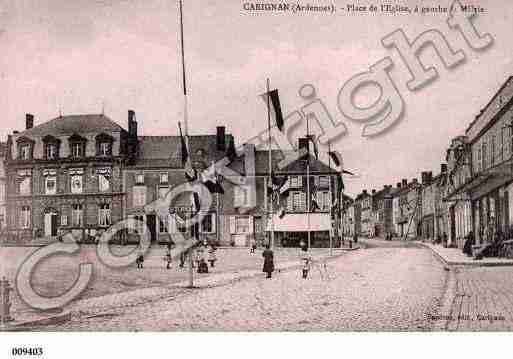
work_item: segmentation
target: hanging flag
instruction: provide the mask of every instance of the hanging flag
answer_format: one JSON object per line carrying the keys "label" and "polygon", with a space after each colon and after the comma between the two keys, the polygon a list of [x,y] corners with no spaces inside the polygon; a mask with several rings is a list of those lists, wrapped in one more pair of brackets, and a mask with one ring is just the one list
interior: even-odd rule
{"label": "hanging flag", "polygon": [[282,194],[288,195],[288,191],[291,189],[290,178],[288,177],[286,177],[286,179],[282,185],[281,185],[279,189],[279,193]]}
{"label": "hanging flag", "polygon": [[284,125],[284,121],[279,97],[277,88],[276,89],[269,92],[268,93],[269,98],[270,96],[271,104],[273,106],[269,106],[270,112],[271,110],[271,117],[273,117],[279,130],[283,133]]}
{"label": "hanging flag", "polygon": [[341,194],[345,189],[344,183],[342,177],[343,176],[339,174],[338,176],[337,174],[337,198],[340,198]]}
{"label": "hanging flag", "polygon": [[312,144],[314,152],[314,154],[317,161],[319,158],[319,154],[317,144],[314,135],[307,135],[308,139]]}
{"label": "hanging flag", "polygon": [[229,137],[228,142],[228,148],[227,146],[226,156],[230,161],[231,163],[237,156],[233,137]]}
{"label": "hanging flag", "polygon": [[182,165],[185,165],[189,160],[189,155],[185,137],[183,136],[180,122],[177,124],[179,125],[179,129],[181,142],[181,155]]}
{"label": "hanging flag", "polygon": [[216,172],[215,167],[216,166],[211,166],[208,170],[203,172],[201,175],[202,182],[207,188],[210,192],[211,193],[217,193],[224,194],[224,190],[220,183],[219,182],[219,178]]}
{"label": "hanging flag", "polygon": [[281,219],[285,217],[286,213],[285,209],[284,207],[280,207],[278,210],[278,217]]}
{"label": "hanging flag", "polygon": [[192,195],[192,211],[193,215],[197,214],[200,210],[201,206],[199,195],[197,192],[193,192]]}
{"label": "hanging flag", "polygon": [[328,154],[336,167],[340,170],[344,169],[343,168],[343,161],[342,157],[338,151],[329,151]]}
{"label": "hanging flag", "polygon": [[318,210],[320,210],[320,207],[318,202],[317,193],[316,189],[315,188],[313,194],[312,192],[311,201],[311,212],[315,212]]}

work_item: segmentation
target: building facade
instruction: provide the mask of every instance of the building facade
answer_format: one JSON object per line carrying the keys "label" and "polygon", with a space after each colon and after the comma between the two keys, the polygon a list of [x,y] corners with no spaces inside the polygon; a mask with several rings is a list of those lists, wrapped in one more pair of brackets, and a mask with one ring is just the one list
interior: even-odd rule
{"label": "building facade", "polygon": [[34,117],[30,114],[26,114],[26,129],[21,132],[15,132],[8,137],[6,160],[7,170],[7,221],[9,238],[22,241],[40,237],[54,238],[65,233],[71,233],[76,240],[87,241],[110,226],[113,222],[121,219],[124,193],[121,181],[121,173],[128,154],[128,133],[122,128],[104,115],[76,115],[60,117],[34,127]]}

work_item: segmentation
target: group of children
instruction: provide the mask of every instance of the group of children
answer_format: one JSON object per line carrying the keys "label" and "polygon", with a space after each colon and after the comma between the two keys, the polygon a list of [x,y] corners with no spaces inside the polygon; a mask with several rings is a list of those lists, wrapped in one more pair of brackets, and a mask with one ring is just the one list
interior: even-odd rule
{"label": "group of children", "polygon": [[[210,267],[214,267],[217,260],[216,253],[217,248],[213,244],[208,245],[206,243],[200,246],[193,249],[194,253],[193,255],[194,257],[193,268],[197,268],[197,273],[208,273],[208,267],[207,260],[210,264]],[[175,246],[170,242],[167,246],[166,253],[164,257],[164,260],[166,264],[166,269],[171,269],[172,260],[172,256],[171,251]],[[140,248],[136,260],[136,264],[138,269],[142,269],[144,261],[144,254]],[[186,258],[188,254],[187,252],[180,253],[180,262],[179,267],[183,268],[185,264]],[[205,249],[208,246],[208,258],[205,253]]]}

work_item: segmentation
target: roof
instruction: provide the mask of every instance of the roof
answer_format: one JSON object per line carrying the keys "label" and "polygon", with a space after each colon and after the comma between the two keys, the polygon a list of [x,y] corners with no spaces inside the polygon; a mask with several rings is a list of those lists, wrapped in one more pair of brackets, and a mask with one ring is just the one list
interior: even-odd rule
{"label": "roof", "polygon": [[[139,152],[135,167],[158,167],[163,166],[175,168],[182,168],[181,155],[181,140],[180,136],[138,136],[139,146]],[[200,135],[198,136],[189,136],[189,144],[191,160],[194,162],[202,162],[206,165],[210,165],[212,161],[216,161],[221,159],[226,155],[226,151],[221,151],[217,150],[217,135]]]}
{"label": "roof", "polygon": [[117,131],[124,131],[124,129],[105,115],[101,114],[82,114],[80,115],[69,115],[55,118],[49,121],[36,126],[28,130],[20,132],[20,136],[43,136],[49,134],[54,136],[63,135],[67,135],[75,133],[79,133],[100,132],[104,131],[108,132]]}
{"label": "roof", "polygon": [[[283,168],[279,168],[279,163],[289,155],[293,158],[297,152],[291,151],[271,150],[272,169],[274,173],[305,173],[307,168],[305,160],[295,160]],[[269,169],[269,151],[265,150],[260,150],[255,152],[255,170],[257,174],[267,174]],[[337,171],[329,167],[320,160],[316,160],[314,156],[309,155],[310,172],[315,173],[337,173]]]}

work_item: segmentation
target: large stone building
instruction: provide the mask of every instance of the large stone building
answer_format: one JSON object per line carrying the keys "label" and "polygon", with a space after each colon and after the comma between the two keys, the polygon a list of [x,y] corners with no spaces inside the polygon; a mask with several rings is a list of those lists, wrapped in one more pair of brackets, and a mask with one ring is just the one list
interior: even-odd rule
{"label": "large stone building", "polygon": [[124,194],[124,190],[120,179],[124,163],[128,156],[128,146],[129,134],[121,127],[104,115],[75,115],[59,117],[34,127],[34,117],[30,114],[26,114],[26,130],[9,135],[6,152],[7,186],[7,208],[8,238],[24,240],[41,237],[55,237],[65,232],[71,232],[77,240],[87,240],[98,232],[107,228],[114,222],[121,219]]}
{"label": "large stone building", "polygon": [[[134,110],[128,112],[128,132],[104,115],[76,115],[60,117],[34,127],[34,117],[27,113],[25,130],[9,136],[6,151],[7,207],[8,239],[27,241],[35,238],[54,239],[69,232],[79,241],[94,240],[113,223],[126,218],[136,219],[138,224],[117,233],[115,239],[125,242],[138,241],[141,231],[146,227],[153,242],[168,242],[172,232],[188,232],[188,217],[193,211],[190,193],[185,193],[174,198],[164,219],[152,205],[163,198],[176,187],[186,183],[180,136],[140,136]],[[243,144],[229,161],[226,157],[230,144],[235,143],[232,135],[226,134],[224,126],[219,126],[215,135],[189,136],[189,155],[192,165],[199,173],[211,166],[229,171],[222,171],[224,194],[211,194],[212,204],[202,212],[203,219],[198,227],[199,237],[225,245],[245,246],[254,240],[264,243],[270,240],[269,232],[274,231],[274,245],[296,246],[302,241],[306,242],[310,231],[310,245],[327,247],[331,243],[337,246],[340,226],[340,210],[331,210],[341,194],[339,173],[310,155],[291,162],[282,168],[278,165],[284,158],[284,154],[276,149],[271,152],[273,178],[284,181],[287,188],[278,195],[271,196],[269,178],[269,152],[258,150],[251,144]],[[301,139],[298,146],[308,148],[308,141]],[[271,208],[270,197],[275,200]],[[308,165],[310,176],[306,176]]]}
{"label": "large stone building", "polygon": [[5,162],[6,148],[6,143],[0,143],[0,233],[4,233],[6,227],[6,208],[7,204],[6,199],[6,174],[4,162]]}

